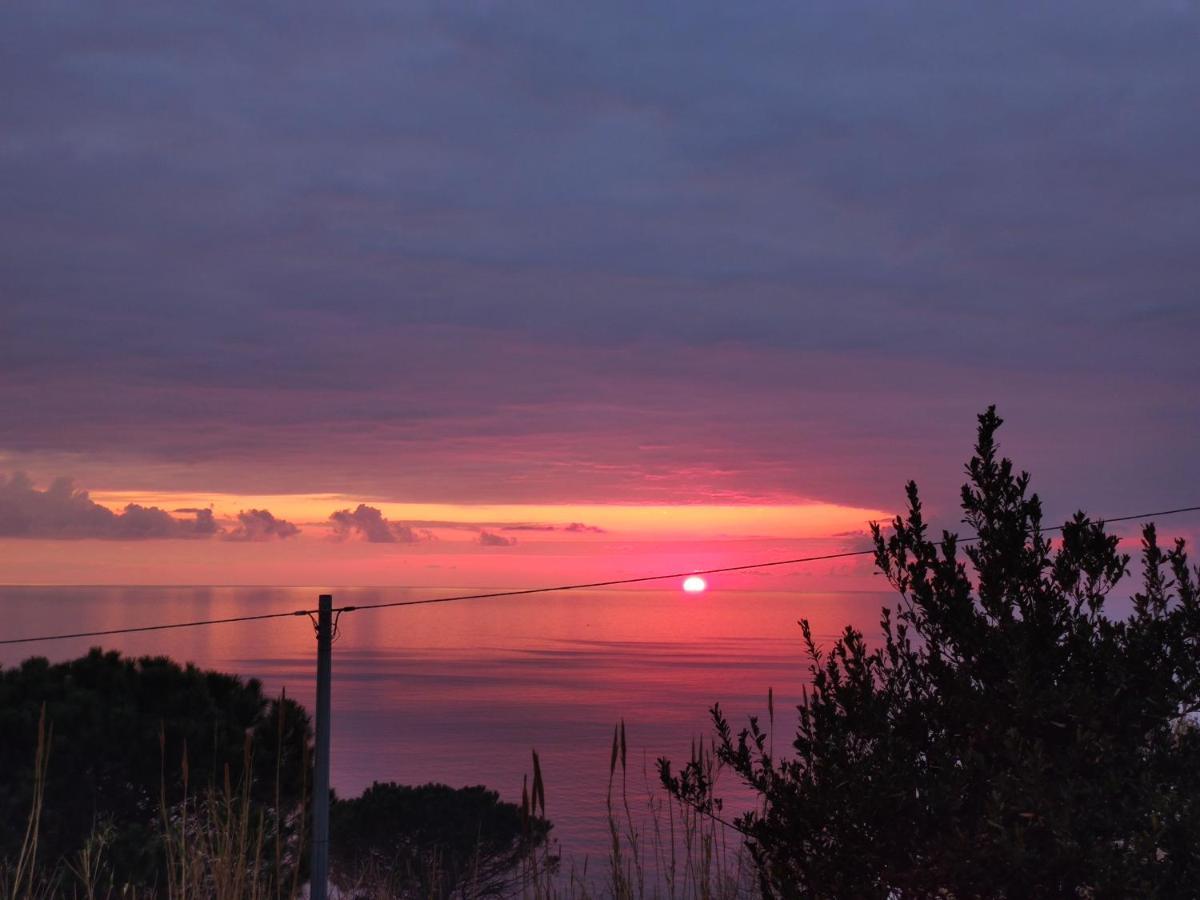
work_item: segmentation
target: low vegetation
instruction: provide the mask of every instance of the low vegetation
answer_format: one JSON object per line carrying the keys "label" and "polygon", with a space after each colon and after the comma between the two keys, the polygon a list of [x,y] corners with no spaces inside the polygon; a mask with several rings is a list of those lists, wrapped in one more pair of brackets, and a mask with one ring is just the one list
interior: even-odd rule
{"label": "low vegetation", "polygon": [[[81,898],[260,900],[299,897],[307,880],[312,731],[306,711],[285,697],[268,701],[258,683],[157,658],[132,659],[96,650],[79,659],[53,665],[38,657],[0,674],[0,724],[10,738],[0,745],[0,809],[4,822],[24,825],[0,829],[0,899]],[[612,844],[609,859],[561,862],[549,839],[545,786],[537,754],[521,805],[505,802],[485,787],[373,785],[357,798],[332,798],[331,874],[343,897],[360,899],[522,896],[533,898],[731,898],[744,893],[749,869],[737,835],[715,820],[653,791],[631,796],[623,725],[613,736],[608,803]]]}

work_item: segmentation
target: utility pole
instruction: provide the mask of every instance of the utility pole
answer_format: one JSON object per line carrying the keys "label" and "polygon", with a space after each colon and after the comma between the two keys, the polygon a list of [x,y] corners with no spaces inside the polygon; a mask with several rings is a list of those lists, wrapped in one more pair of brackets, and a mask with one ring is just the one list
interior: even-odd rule
{"label": "utility pole", "polygon": [[331,661],[332,629],[332,595],[323,594],[319,596],[317,626],[317,643],[316,740],[314,766],[314,781],[312,802],[313,834],[310,885],[310,900],[327,900],[328,880],[330,765]]}

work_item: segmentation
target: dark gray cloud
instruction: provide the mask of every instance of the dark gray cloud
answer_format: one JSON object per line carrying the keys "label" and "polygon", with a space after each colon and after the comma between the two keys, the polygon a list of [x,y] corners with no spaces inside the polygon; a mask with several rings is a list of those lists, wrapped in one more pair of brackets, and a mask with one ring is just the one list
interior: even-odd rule
{"label": "dark gray cloud", "polygon": [[480,533],[478,541],[482,546],[493,547],[503,547],[512,546],[517,543],[517,539],[496,534],[485,530]]}
{"label": "dark gray cloud", "polygon": [[187,510],[194,515],[189,519],[178,518],[159,508],[130,503],[117,513],[92,501],[87,491],[78,489],[70,478],[57,478],[46,490],[39,490],[27,476],[19,472],[7,477],[0,473],[0,537],[52,539],[97,539],[120,540],[210,538],[220,531],[210,509]]}
{"label": "dark gray cloud", "polygon": [[586,533],[601,534],[606,533],[606,530],[600,527],[577,522],[573,522],[568,525],[563,527],[562,531],[573,533]]}
{"label": "dark gray cloud", "polygon": [[277,518],[266,509],[252,509],[238,512],[237,525],[223,533],[224,540],[244,542],[258,542],[276,539],[284,539],[298,535],[301,530],[295,525],[285,520]]}
{"label": "dark gray cloud", "polygon": [[334,537],[340,541],[354,536],[371,543],[401,543],[410,544],[430,539],[428,533],[418,531],[405,524],[389,521],[378,508],[360,504],[352,511],[348,509],[333,512],[330,516]]}
{"label": "dark gray cloud", "polygon": [[600,527],[577,522],[573,522],[563,526],[539,523],[517,523],[501,525],[501,530],[505,531],[552,532],[560,531],[570,533],[586,533],[603,534],[607,531]]}
{"label": "dark gray cloud", "polygon": [[[6,273],[0,336],[0,451],[26,462],[47,456],[176,470],[212,489],[247,489],[239,480],[433,500],[739,500],[782,492],[860,503],[892,502],[907,476],[956,471],[977,411],[996,400],[1031,465],[1071,497],[1125,507],[1140,499],[1168,500],[1200,448],[1200,399],[1182,386],[1199,380],[1200,118],[1192,114],[1200,78],[1200,8],[1187,0],[991,4],[832,2],[597,4],[520,2],[469,6],[217,4],[185,9],[121,2],[97,6],[6,3],[0,17],[0,268]],[[346,465],[328,466],[331,442]]]}

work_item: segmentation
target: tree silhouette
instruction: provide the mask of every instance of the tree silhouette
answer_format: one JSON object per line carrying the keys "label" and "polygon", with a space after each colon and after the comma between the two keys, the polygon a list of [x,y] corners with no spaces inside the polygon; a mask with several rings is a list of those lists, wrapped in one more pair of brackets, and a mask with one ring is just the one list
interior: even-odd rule
{"label": "tree silhouette", "polygon": [[165,657],[132,658],[94,648],[84,658],[53,664],[38,656],[0,672],[0,820],[14,827],[0,827],[0,859],[11,858],[19,842],[32,799],[34,751],[38,719],[43,703],[52,729],[39,855],[52,862],[79,849],[93,830],[102,826],[112,832],[108,856],[118,877],[138,883],[154,883],[161,867],[160,801],[176,804],[183,799],[183,760],[186,752],[192,796],[210,782],[222,783],[227,765],[233,784],[241,783],[246,735],[252,735],[252,798],[261,809],[274,808],[278,765],[281,813],[293,810],[302,802],[306,748],[312,744],[308,714],[291,700],[284,699],[281,732],[278,701],[264,697],[259,681],[178,664]]}
{"label": "tree silhouette", "polygon": [[[755,717],[736,737],[719,707],[713,707],[718,757],[760,796],[761,807],[738,820],[756,861],[764,894],[770,897],[1192,897],[1200,880],[1200,738],[1191,718],[1200,707],[1200,574],[1189,567],[1183,542],[1160,549],[1153,524],[1142,531],[1142,585],[1125,620],[1105,615],[1105,598],[1128,571],[1116,537],[1080,512],[1052,539],[1043,531],[1040,501],[1029,492],[1029,476],[998,455],[995,437],[1001,422],[992,407],[979,418],[978,440],[962,492],[963,519],[978,539],[962,546],[951,533],[931,540],[915,483],[907,486],[908,508],[887,533],[873,525],[876,564],[901,596],[894,609],[883,609],[879,643],[848,627],[827,654],[817,647],[807,621],[800,622],[810,659],[811,686],[800,705],[793,757],[772,758],[766,733]],[[676,775],[664,759],[659,772],[669,792],[704,809],[718,803],[702,768],[691,762]]]}

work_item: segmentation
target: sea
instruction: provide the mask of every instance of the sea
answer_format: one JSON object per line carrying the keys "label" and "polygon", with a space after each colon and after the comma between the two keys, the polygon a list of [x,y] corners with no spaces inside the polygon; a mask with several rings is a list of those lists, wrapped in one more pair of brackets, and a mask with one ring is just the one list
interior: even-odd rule
{"label": "sea", "polygon": [[[894,599],[886,593],[804,593],[713,589],[699,595],[672,590],[589,590],[352,612],[341,615],[333,649],[331,778],[338,796],[354,796],[375,781],[485,785],[517,803],[537,751],[557,850],[575,866],[605,857],[609,840],[606,802],[614,727],[624,722],[627,751],[626,787],[636,806],[658,792],[656,759],[685,763],[695,742],[713,738],[710,708],[718,703],[736,729],[753,715],[768,723],[768,691],[773,692],[775,751],[784,755],[795,733],[796,705],[810,677],[798,620],[808,618],[819,643],[829,646],[849,624],[872,636],[879,633],[880,608]],[[11,638],[313,609],[319,593],[333,593],[335,606],[386,603],[488,592],[479,586],[425,588],[0,586],[0,637]],[[271,695],[285,691],[312,711],[315,692],[315,635],[307,617],[278,619],[0,647],[0,665],[11,668],[30,656],[69,660],[98,645],[131,656],[156,655],[260,680]],[[729,817],[753,801],[727,772],[721,785]]]}

